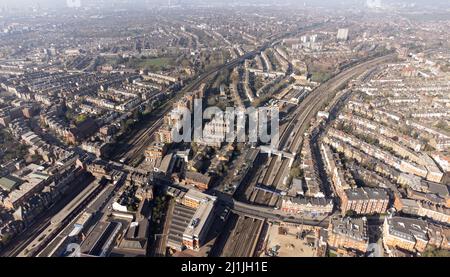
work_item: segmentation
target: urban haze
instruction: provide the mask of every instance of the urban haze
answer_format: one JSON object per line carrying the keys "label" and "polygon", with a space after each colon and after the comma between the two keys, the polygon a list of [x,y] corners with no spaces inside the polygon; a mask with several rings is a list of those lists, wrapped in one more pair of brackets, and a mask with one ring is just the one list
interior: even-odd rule
{"label": "urban haze", "polygon": [[0,4],[0,257],[376,257],[450,257],[450,1],[362,0],[110,0],[2,0]]}

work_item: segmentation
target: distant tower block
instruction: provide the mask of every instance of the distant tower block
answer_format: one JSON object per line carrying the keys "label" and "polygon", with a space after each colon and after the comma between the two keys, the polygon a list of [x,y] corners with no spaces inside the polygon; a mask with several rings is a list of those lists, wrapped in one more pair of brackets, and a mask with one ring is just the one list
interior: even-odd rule
{"label": "distant tower block", "polygon": [[339,29],[337,35],[337,39],[340,40],[344,40],[344,41],[348,40],[349,32],[349,30],[347,29]]}
{"label": "distant tower block", "polygon": [[382,6],[381,0],[367,0],[366,3],[367,7],[370,8],[381,8]]}
{"label": "distant tower block", "polygon": [[67,6],[70,8],[80,8],[81,6],[81,0],[66,0]]}

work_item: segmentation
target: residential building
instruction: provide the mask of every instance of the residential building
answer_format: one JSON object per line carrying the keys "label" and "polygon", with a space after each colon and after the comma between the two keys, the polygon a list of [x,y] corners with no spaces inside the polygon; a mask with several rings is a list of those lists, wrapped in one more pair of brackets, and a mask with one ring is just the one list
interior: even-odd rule
{"label": "residential building", "polygon": [[330,222],[328,229],[328,244],[330,247],[337,248],[353,249],[365,253],[368,247],[369,239],[367,231],[367,222],[366,218],[334,217]]}
{"label": "residential building", "polygon": [[345,190],[341,199],[341,210],[343,215],[348,211],[353,211],[358,214],[374,214],[385,213],[388,207],[389,201],[389,196],[386,190],[381,188],[375,188],[366,187],[362,188],[357,188]]}
{"label": "residential building", "polygon": [[321,198],[309,197],[283,197],[281,207],[281,211],[291,214],[296,214],[298,213],[314,215],[323,215],[332,213],[333,207],[333,203],[332,199]]}
{"label": "residential building", "polygon": [[394,216],[396,217],[386,217],[384,222],[383,229],[383,242],[385,247],[390,248],[398,248],[409,251],[414,252],[423,252],[425,249],[429,241],[427,228],[427,224],[424,220]]}

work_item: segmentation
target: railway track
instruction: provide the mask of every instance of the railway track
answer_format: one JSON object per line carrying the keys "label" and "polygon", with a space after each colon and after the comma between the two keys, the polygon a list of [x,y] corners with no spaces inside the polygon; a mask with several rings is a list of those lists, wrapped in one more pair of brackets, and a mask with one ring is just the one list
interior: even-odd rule
{"label": "railway track", "polygon": [[37,217],[33,223],[25,230],[20,234],[1,252],[1,256],[10,257],[15,257],[19,255],[33,240],[48,228],[51,224],[51,219],[61,212],[64,208],[67,205],[80,193],[90,184],[91,180],[83,175],[81,183],[79,183],[77,187],[75,187],[68,192],[60,201],[47,209],[42,215]]}
{"label": "railway track", "polygon": [[233,238],[232,240],[225,250],[226,254],[225,256],[238,257],[248,257],[252,256],[256,245],[256,241],[259,237],[259,233],[261,229],[263,221],[258,219],[256,219],[249,217],[243,216],[239,218],[235,229],[233,232]]}
{"label": "railway track", "polygon": [[[366,70],[386,61],[393,58],[395,54],[390,54],[380,57],[378,57],[347,69],[329,80],[311,92],[305,99],[297,109],[298,112],[296,117],[290,122],[291,125],[296,126],[295,136],[290,145],[280,145],[284,149],[288,148],[290,153],[297,153],[301,144],[304,131],[306,131],[307,124],[315,115],[319,111],[321,107],[336,90],[351,79],[356,76],[366,71]],[[285,132],[284,136],[289,136],[289,134]]]}
{"label": "railway track", "polygon": [[268,41],[258,48],[243,55],[227,63],[215,67],[202,74],[195,80],[189,84],[178,94],[166,103],[167,107],[163,112],[161,118],[157,121],[149,128],[137,137],[134,141],[132,148],[122,156],[121,160],[125,160],[125,164],[132,164],[141,158],[143,154],[143,150],[147,147],[152,140],[152,136],[157,129],[162,125],[162,117],[170,111],[172,104],[184,96],[185,93],[197,90],[206,80],[212,77],[219,72],[226,69],[232,69],[246,60],[252,58],[268,48],[279,42],[282,38],[307,31],[323,24],[324,23],[318,23],[300,29],[296,31],[280,34],[276,34],[271,36],[267,39]]}
{"label": "railway track", "polygon": [[[333,96],[336,90],[356,76],[361,74],[374,67],[394,57],[394,53],[385,56],[374,58],[349,68],[338,74],[308,94],[293,113],[292,119],[287,124],[281,134],[280,141],[278,149],[289,153],[296,154],[300,151],[300,147],[303,141],[304,132],[308,129],[309,123],[329,98]],[[263,184],[273,187],[277,189],[283,190],[284,179],[288,173],[289,162],[285,159],[284,161],[277,161],[276,156],[268,159],[266,166],[269,167],[264,171]],[[275,200],[276,194],[269,197],[266,192],[258,191],[251,202],[265,205],[269,205]]]}
{"label": "railway track", "polygon": [[126,161],[127,165],[135,161],[140,157],[142,156],[145,149],[151,141],[153,139],[153,135],[163,123],[163,118],[159,118],[150,128],[147,129],[133,142],[134,146],[133,148],[122,156],[122,160]]}
{"label": "railway track", "polygon": [[23,257],[34,256],[41,252],[67,225],[71,221],[82,212],[89,203],[95,199],[98,194],[106,185],[99,182],[97,183],[89,185],[81,192],[60,211],[50,219],[43,229],[35,236],[33,240],[27,242],[26,248],[16,252],[16,256]]}

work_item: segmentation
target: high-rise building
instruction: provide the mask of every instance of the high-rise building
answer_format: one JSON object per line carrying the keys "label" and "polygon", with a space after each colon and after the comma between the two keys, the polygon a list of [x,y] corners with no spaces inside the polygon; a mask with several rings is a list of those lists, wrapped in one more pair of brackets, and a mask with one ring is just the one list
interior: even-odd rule
{"label": "high-rise building", "polygon": [[81,6],[81,0],[66,0],[67,6],[70,8],[80,8]]}
{"label": "high-rise building", "polygon": [[337,39],[340,40],[348,40],[349,32],[349,30],[345,28],[342,28],[338,30],[337,35]]}
{"label": "high-rise building", "polygon": [[370,8],[381,8],[382,6],[381,0],[367,0],[366,3],[367,7]]}
{"label": "high-rise building", "polygon": [[8,11],[8,5],[4,4],[4,5],[0,7],[0,13],[7,13]]}

